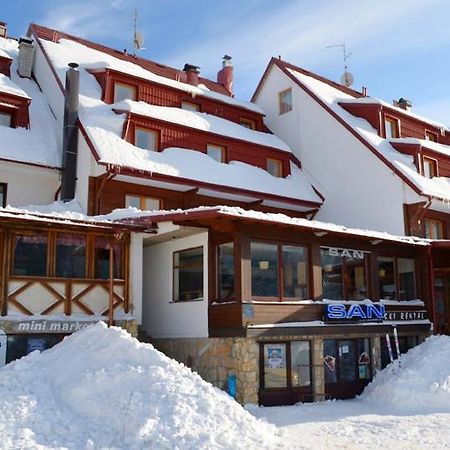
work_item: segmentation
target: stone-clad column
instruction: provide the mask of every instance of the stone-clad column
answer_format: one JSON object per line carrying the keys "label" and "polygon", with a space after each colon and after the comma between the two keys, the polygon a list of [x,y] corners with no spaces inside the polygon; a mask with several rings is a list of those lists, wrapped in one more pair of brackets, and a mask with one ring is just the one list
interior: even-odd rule
{"label": "stone-clad column", "polygon": [[372,360],[373,376],[377,372],[381,370],[381,341],[382,337],[378,336],[374,336],[371,340],[372,346]]}
{"label": "stone-clad column", "polygon": [[242,404],[250,403],[257,404],[258,402],[259,376],[259,346],[255,339],[249,338],[235,338],[233,345],[233,356],[235,359],[237,383],[237,401]]}
{"label": "stone-clad column", "polygon": [[323,352],[323,339],[318,337],[317,337],[312,340],[312,375],[313,391],[314,401],[321,401],[325,400],[325,377],[324,373]]}

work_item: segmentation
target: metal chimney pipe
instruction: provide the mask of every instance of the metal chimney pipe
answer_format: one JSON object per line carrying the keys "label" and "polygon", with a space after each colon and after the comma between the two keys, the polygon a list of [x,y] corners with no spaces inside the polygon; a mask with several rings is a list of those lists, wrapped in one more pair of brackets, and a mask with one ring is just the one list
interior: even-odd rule
{"label": "metal chimney pipe", "polygon": [[66,202],[74,199],[76,186],[77,174],[78,135],[78,129],[77,125],[78,117],[79,95],[79,73],[77,69],[78,64],[74,63],[69,63],[70,69],[66,71],[65,92],[64,119],[63,134],[63,156],[62,167],[61,190],[61,200]]}

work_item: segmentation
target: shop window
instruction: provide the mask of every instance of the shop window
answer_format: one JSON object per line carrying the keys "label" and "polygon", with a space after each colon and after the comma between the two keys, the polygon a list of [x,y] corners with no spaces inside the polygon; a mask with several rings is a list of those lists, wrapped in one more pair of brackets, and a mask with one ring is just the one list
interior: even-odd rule
{"label": "shop window", "polygon": [[438,176],[438,169],[437,160],[431,158],[425,157],[423,157],[423,176],[430,179]]}
{"label": "shop window", "polygon": [[286,113],[292,110],[292,89],[290,88],[283,91],[279,92],[278,97],[279,95],[279,113],[282,114]]}
{"label": "shop window", "polygon": [[6,207],[7,201],[7,184],[5,183],[0,183],[0,204],[2,207]]}
{"label": "shop window", "polygon": [[125,195],[125,208],[132,207],[139,209],[151,211],[158,210],[162,209],[162,200],[157,198],[151,197],[140,196],[132,195]]}
{"label": "shop window", "polygon": [[443,224],[441,221],[437,220],[429,219],[425,219],[425,237],[429,239],[443,239],[444,237],[443,228]]}
{"label": "shop window", "polygon": [[293,387],[298,387],[311,386],[311,364],[310,345],[309,341],[294,341],[290,343],[291,345],[291,378]]}
{"label": "shop window", "polygon": [[283,165],[281,160],[270,158],[268,158],[266,168],[268,173],[275,177],[282,177],[283,173]]}
{"label": "shop window", "polygon": [[129,99],[130,100],[136,100],[137,96],[137,94],[136,96],[137,91],[136,87],[127,84],[116,82],[114,84],[114,103],[120,102],[120,101]]}
{"label": "shop window", "polygon": [[[412,348],[418,345],[418,336],[399,336],[398,338],[400,354],[404,354],[408,352]],[[381,367],[384,369],[391,361],[391,359],[387,342],[385,338],[381,338]],[[398,359],[399,355],[397,354],[397,350],[395,340],[393,336],[390,336],[389,340],[393,359]]]}
{"label": "shop window", "polygon": [[56,237],[56,259],[55,274],[57,277],[72,278],[86,278],[86,235],[65,233],[58,233]]}
{"label": "shop window", "polygon": [[0,111],[0,126],[11,127],[12,127],[12,114],[4,111]]}
{"label": "shop window", "polygon": [[392,117],[386,116],[385,117],[384,123],[385,127],[385,137],[388,139],[395,138],[399,138],[400,136],[400,124],[399,120]]}
{"label": "shop window", "polygon": [[425,133],[425,139],[429,141],[436,142],[437,144],[438,140],[438,136],[437,133],[432,132],[428,130],[426,130]]}
{"label": "shop window", "polygon": [[182,109],[194,112],[199,112],[200,110],[200,105],[199,105],[195,103],[184,101],[182,101],[181,105],[181,109]]}
{"label": "shop window", "polygon": [[256,129],[256,125],[254,120],[252,120],[240,117],[240,125],[241,125],[249,129],[255,130]]}
{"label": "shop window", "polygon": [[218,297],[222,300],[234,299],[234,246],[233,242],[229,242],[218,245],[217,250],[217,262],[218,266],[217,270],[218,276]]}
{"label": "shop window", "polygon": [[380,292],[380,299],[393,300],[413,300],[416,298],[415,275],[415,263],[414,259],[405,258],[379,257],[378,260],[378,269]]}
{"label": "shop window", "polygon": [[24,276],[47,276],[47,262],[48,236],[47,232],[37,232],[32,234],[14,235],[13,260],[13,275]]}
{"label": "shop window", "polygon": [[[111,240],[104,236],[96,236],[94,244],[95,264],[95,279],[108,279],[109,277],[110,244]],[[123,279],[123,246],[119,243],[115,243],[113,246],[113,275],[115,279]]]}
{"label": "shop window", "polygon": [[323,297],[327,299],[338,300],[362,300],[368,297],[367,289],[366,270],[366,258],[363,252],[348,251],[348,255],[344,256],[337,249],[321,248],[322,285],[323,289]]}
{"label": "shop window", "polygon": [[135,146],[139,148],[151,151],[157,151],[158,149],[159,134],[157,131],[149,130],[150,129],[136,127],[135,132]]}
{"label": "shop window", "polygon": [[250,248],[251,252],[251,273],[252,297],[264,299],[306,299],[309,293],[308,284],[308,258],[307,249],[301,246],[285,245],[257,242],[251,242]]}
{"label": "shop window", "polygon": [[18,334],[8,334],[7,339],[6,362],[7,364],[29,354],[30,353],[37,350],[42,351],[49,349],[63,340],[66,335],[62,334],[39,334],[38,336],[34,335]]}
{"label": "shop window", "polygon": [[222,146],[212,144],[208,144],[207,147],[207,155],[211,157],[213,159],[218,162],[225,162],[225,148]]}
{"label": "shop window", "polygon": [[175,252],[173,256],[173,273],[174,293],[173,297],[174,301],[178,301],[203,300],[203,247],[189,249]]}

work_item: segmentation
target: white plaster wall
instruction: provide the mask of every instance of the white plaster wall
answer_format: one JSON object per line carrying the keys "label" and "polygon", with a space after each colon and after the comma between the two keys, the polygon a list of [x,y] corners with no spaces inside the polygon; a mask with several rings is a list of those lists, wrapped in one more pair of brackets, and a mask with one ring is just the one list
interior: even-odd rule
{"label": "white plaster wall", "polygon": [[[208,307],[207,276],[207,254],[208,235],[206,231],[196,235],[178,239],[150,246],[144,247],[143,300],[143,328],[148,335],[154,338],[179,337],[208,337]],[[203,245],[204,255],[204,295],[202,301],[182,302],[173,302],[173,266],[173,252]]]}
{"label": "white plaster wall", "polygon": [[143,277],[143,234],[133,233],[131,234],[130,251],[130,273],[129,286],[130,304],[133,305],[132,308],[133,317],[140,326],[142,323],[142,299]]}
{"label": "white plaster wall", "polygon": [[15,163],[0,162],[0,182],[7,183],[7,204],[18,207],[32,204],[45,205],[53,202],[55,194],[59,186],[59,171]]}
{"label": "white plaster wall", "polygon": [[[313,183],[325,197],[325,202],[317,216],[317,220],[333,222],[347,226],[379,230],[404,235],[403,204],[409,194],[401,179],[390,171],[388,167],[365,147],[347,130],[323,108],[292,81],[278,67],[273,67],[256,101],[266,112],[266,123],[273,132],[287,142],[301,161],[303,169]],[[278,93],[292,86],[293,98],[293,111],[281,115],[278,112]]]}

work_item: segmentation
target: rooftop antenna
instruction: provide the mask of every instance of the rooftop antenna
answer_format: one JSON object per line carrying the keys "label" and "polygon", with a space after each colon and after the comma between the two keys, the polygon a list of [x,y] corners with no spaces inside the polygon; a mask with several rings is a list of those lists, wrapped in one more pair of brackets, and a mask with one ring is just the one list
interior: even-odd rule
{"label": "rooftop antenna", "polygon": [[144,43],[144,39],[143,34],[137,31],[137,26],[138,14],[136,8],[134,11],[134,29],[133,40],[134,56],[136,56],[136,51],[139,50],[145,50]]}
{"label": "rooftop antenna", "polygon": [[347,60],[352,54],[352,52],[347,53],[347,51],[345,43],[342,44],[330,45],[325,48],[342,48],[343,52],[343,56],[344,72],[342,76],[341,77],[341,83],[347,87],[350,87],[353,83],[354,79],[352,74],[348,71]]}

